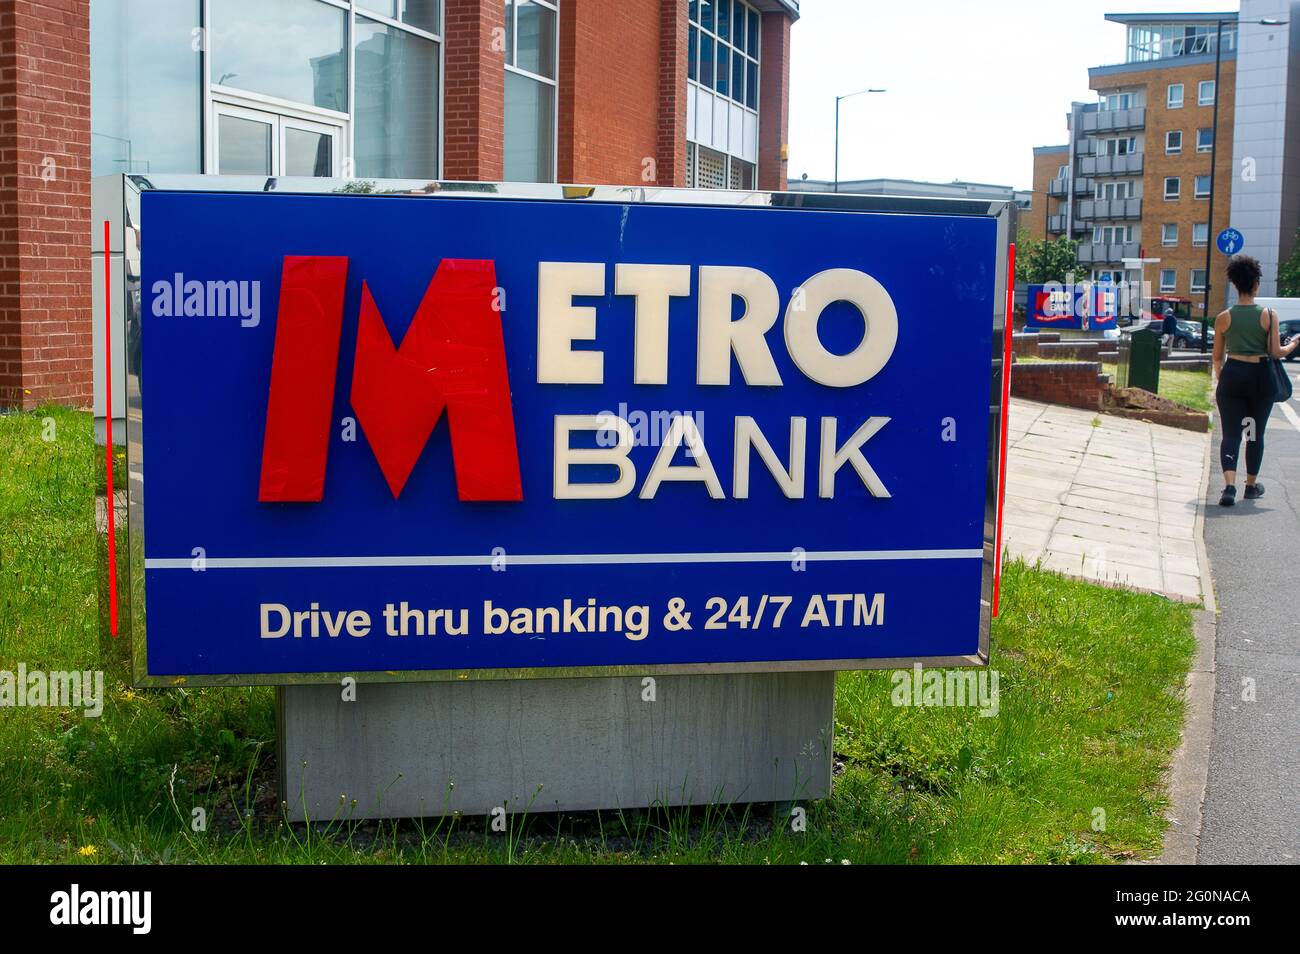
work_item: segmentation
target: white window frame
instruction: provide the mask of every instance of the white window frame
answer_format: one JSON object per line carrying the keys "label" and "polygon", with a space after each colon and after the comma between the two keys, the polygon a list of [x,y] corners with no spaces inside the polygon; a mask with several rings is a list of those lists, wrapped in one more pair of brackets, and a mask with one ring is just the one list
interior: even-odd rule
{"label": "white window frame", "polygon": [[[1179,238],[1178,234],[1179,230],[1177,223],[1162,223],[1161,240],[1162,247],[1177,247]],[[1169,230],[1172,229],[1172,239],[1171,241]]]}
{"label": "white window frame", "polygon": [[[216,173],[216,109],[217,104],[275,113],[295,121],[317,122],[342,128],[334,163],[336,174],[351,178],[355,177],[355,27],[357,16],[436,43],[438,60],[437,135],[436,179],[444,178],[445,146],[445,23],[447,0],[440,1],[438,29],[435,33],[357,6],[356,0],[316,0],[346,13],[344,41],[348,64],[347,69],[348,112],[341,112],[216,84],[212,78],[211,25],[211,0],[201,0],[201,83],[203,94],[203,116],[201,133],[203,174]],[[557,48],[559,32],[557,23]]]}
{"label": "white window frame", "polygon": [[[1183,107],[1185,99],[1184,94],[1184,84],[1180,83],[1176,83],[1167,85],[1166,109],[1179,109]],[[1175,99],[1175,89],[1178,93]]]}
{"label": "white window frame", "polygon": [[[1212,187],[1211,176],[1207,174],[1194,176],[1194,190],[1193,195],[1195,199],[1208,199],[1211,193]],[[1206,191],[1200,192],[1199,185],[1201,180],[1205,180],[1206,184]]]}
{"label": "white window frame", "polygon": [[[1199,127],[1197,130],[1196,147],[1195,151],[1198,153],[1208,153],[1212,151],[1213,147],[1213,131],[1212,127]],[[1209,142],[1202,144],[1201,139],[1201,133],[1209,133]]]}
{"label": "white window frame", "polygon": [[[1177,269],[1160,269],[1159,286],[1161,292],[1174,292],[1177,288]],[[1166,276],[1172,276],[1172,280],[1166,283]]]}
{"label": "white window frame", "polygon": [[[558,0],[530,0],[538,5],[551,10],[555,13],[555,20],[553,60],[557,78],[552,79],[511,64],[512,59],[517,61],[517,33],[518,17],[513,18],[515,23],[506,25],[510,35],[506,39],[507,45],[504,70],[549,85],[552,89],[553,106],[552,111],[552,134],[551,138],[552,152],[551,160],[552,176],[551,182],[557,182],[559,177],[558,164],[558,151],[559,139],[558,126],[559,114],[558,91],[558,78],[560,70],[560,13]],[[440,8],[444,13],[448,0],[442,0]],[[504,104],[503,102],[502,123],[502,134],[504,138]],[[504,13],[505,6],[504,1],[501,7]]]}
{"label": "white window frame", "polygon": [[[1208,223],[1193,223],[1192,228],[1192,243],[1193,247],[1204,247],[1208,245],[1208,234],[1209,228]],[[1203,229],[1202,236],[1198,241],[1197,234],[1198,229]]]}
{"label": "white window frame", "polygon": [[[1182,148],[1183,133],[1180,128],[1179,130],[1167,130],[1165,140],[1165,155],[1174,155],[1181,154]],[[1172,140],[1176,135],[1177,139],[1177,146],[1173,145]]]}
{"label": "white window frame", "polygon": [[[1217,92],[1214,80],[1203,80],[1198,82],[1198,106],[1211,106],[1214,104]],[[1209,92],[1207,97],[1206,91],[1208,87]]]}
{"label": "white window frame", "polygon": [[[1178,176],[1165,176],[1163,186],[1163,196],[1166,201],[1175,201],[1181,199],[1181,178]],[[1174,192],[1170,195],[1170,183],[1174,184]]]}
{"label": "white window frame", "polygon": [[[1202,267],[1194,267],[1189,270],[1189,287],[1192,292],[1203,292],[1205,289],[1205,269]],[[1199,271],[1201,274],[1201,282],[1197,285],[1196,276]]]}

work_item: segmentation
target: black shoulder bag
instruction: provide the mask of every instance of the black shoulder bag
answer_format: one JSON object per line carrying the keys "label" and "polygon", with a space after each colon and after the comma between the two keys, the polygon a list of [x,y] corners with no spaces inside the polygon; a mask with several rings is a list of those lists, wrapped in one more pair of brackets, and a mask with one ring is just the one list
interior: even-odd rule
{"label": "black shoulder bag", "polygon": [[1280,403],[1288,401],[1292,397],[1293,391],[1292,381],[1281,360],[1272,356],[1271,351],[1271,343],[1273,331],[1277,319],[1275,310],[1268,309],[1271,317],[1268,341],[1269,352],[1264,359],[1268,366],[1271,396],[1274,403]]}

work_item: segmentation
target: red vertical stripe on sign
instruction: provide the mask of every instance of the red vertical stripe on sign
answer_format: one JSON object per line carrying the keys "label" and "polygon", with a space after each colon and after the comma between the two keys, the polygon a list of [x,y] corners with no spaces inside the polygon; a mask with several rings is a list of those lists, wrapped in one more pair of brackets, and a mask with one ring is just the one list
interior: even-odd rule
{"label": "red vertical stripe on sign", "polygon": [[113,398],[112,387],[113,369],[111,345],[112,334],[111,283],[111,234],[110,221],[105,219],[103,240],[105,312],[105,402],[106,410],[106,484],[107,552],[110,630],[112,637],[116,638],[118,634],[118,612],[115,533],[115,495],[113,475]]}
{"label": "red vertical stripe on sign", "polygon": [[1012,347],[1015,276],[1015,242],[1009,245],[1004,331],[1004,342],[1002,364],[1002,397],[1000,421],[1000,442],[997,515],[995,541],[995,559],[992,615],[996,617],[998,613],[1002,564],[1002,536],[1007,460],[1008,427]]}
{"label": "red vertical stripe on sign", "polygon": [[286,256],[283,262],[258,499],[263,502],[319,502],[323,495],[348,265],[348,257],[326,256]]}

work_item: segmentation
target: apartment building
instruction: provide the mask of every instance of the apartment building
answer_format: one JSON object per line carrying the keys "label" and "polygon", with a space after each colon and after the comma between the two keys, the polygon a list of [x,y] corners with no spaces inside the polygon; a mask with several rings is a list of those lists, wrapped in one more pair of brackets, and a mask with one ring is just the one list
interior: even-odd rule
{"label": "apartment building", "polygon": [[196,174],[474,180],[785,189],[790,47],[797,0],[24,0],[0,10],[0,230],[0,407],[58,401],[84,405],[91,398],[90,178],[106,174]]}
{"label": "apartment building", "polygon": [[[1124,61],[1089,69],[1089,87],[1097,94],[1096,102],[1074,102],[1068,115],[1068,143],[1034,150],[1034,189],[1049,208],[1042,218],[1042,234],[1049,238],[1068,237],[1079,242],[1079,272],[1096,280],[1147,280],[1153,291],[1193,299],[1192,316],[1203,314],[1206,245],[1229,223],[1232,187],[1232,148],[1237,38],[1236,12],[1196,14],[1109,14],[1106,19],[1124,27],[1126,36]],[[1215,275],[1210,306],[1212,314],[1226,303],[1226,283]],[[1216,156],[1214,220],[1210,222],[1211,156]],[[1216,98],[1219,104],[1217,130],[1213,119]],[[1220,53],[1216,83],[1216,53]]]}

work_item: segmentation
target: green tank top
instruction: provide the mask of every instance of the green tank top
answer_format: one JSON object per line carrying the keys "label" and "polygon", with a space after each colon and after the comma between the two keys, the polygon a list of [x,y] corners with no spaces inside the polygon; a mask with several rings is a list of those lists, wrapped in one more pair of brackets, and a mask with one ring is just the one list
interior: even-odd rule
{"label": "green tank top", "polygon": [[1226,335],[1226,353],[1230,355],[1267,355],[1269,331],[1259,323],[1264,310],[1263,306],[1253,305],[1235,305],[1230,308],[1231,322]]}

